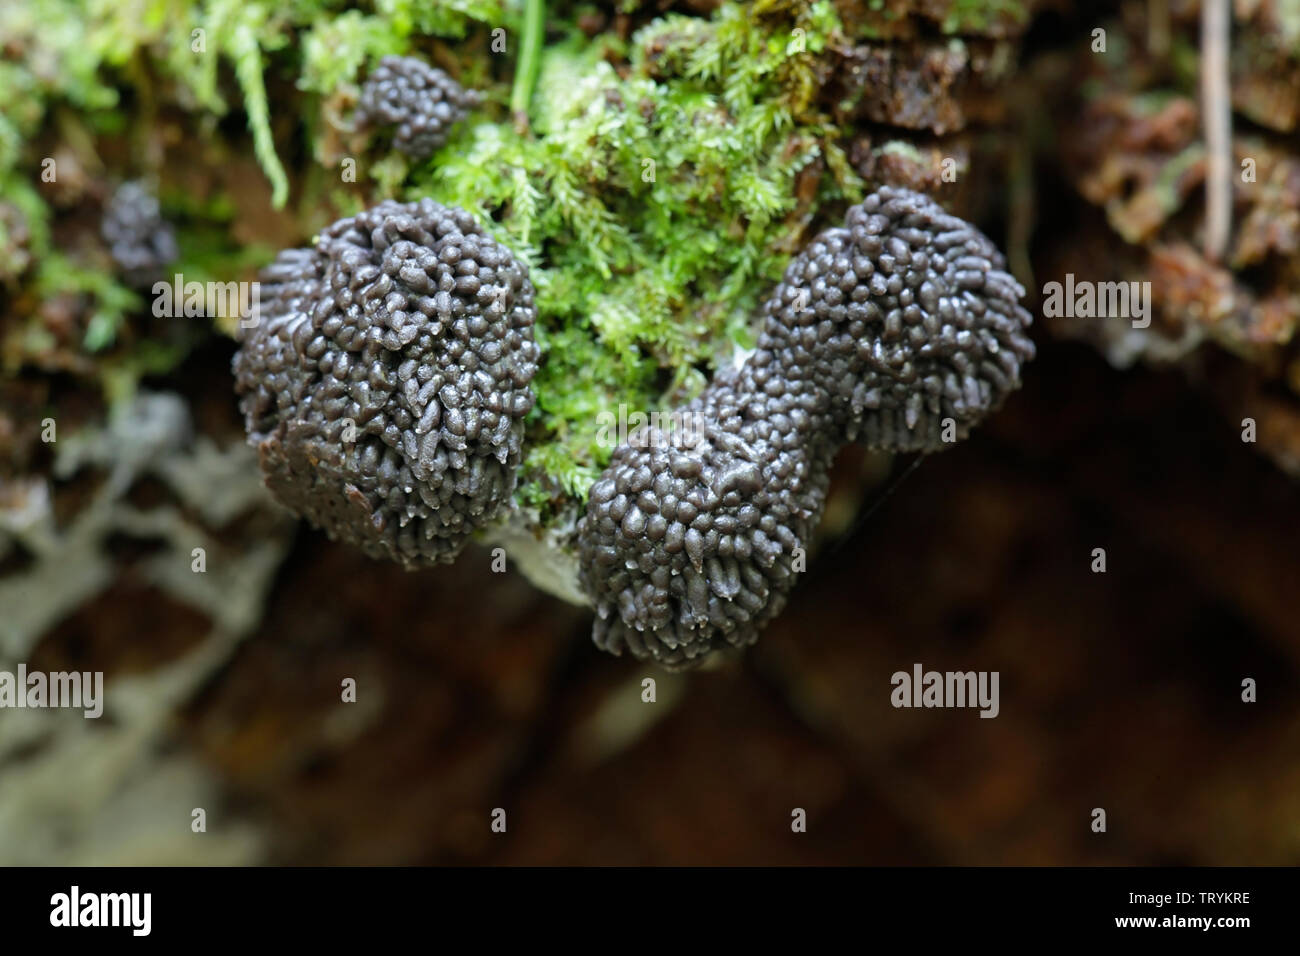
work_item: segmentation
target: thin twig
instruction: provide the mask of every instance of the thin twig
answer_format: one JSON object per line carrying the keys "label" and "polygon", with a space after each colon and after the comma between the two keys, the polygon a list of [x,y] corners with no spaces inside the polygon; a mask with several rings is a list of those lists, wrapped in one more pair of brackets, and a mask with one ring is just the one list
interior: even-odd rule
{"label": "thin twig", "polygon": [[1147,9],[1147,44],[1149,54],[1156,59],[1162,59],[1167,56],[1170,46],[1170,23],[1169,0],[1148,0]]}
{"label": "thin twig", "polygon": [[1201,74],[1202,116],[1207,152],[1206,181],[1206,214],[1204,249],[1207,259],[1217,263],[1223,260],[1230,235],[1233,197],[1231,92],[1229,70],[1230,0],[1202,0],[1201,43]]}
{"label": "thin twig", "polygon": [[871,518],[884,503],[896,492],[906,479],[912,475],[926,457],[927,453],[921,453],[916,455],[910,463],[892,479],[884,491],[878,494],[865,510],[858,514],[850,528],[837,536],[835,542],[826,550],[833,554],[845,545]]}

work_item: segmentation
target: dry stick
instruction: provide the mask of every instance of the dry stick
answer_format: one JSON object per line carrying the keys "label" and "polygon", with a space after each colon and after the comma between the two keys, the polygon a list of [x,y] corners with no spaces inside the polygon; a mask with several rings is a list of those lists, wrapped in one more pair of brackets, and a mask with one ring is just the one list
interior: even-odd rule
{"label": "dry stick", "polygon": [[1202,113],[1207,153],[1206,180],[1206,220],[1204,238],[1204,253],[1211,262],[1221,262],[1227,247],[1231,225],[1232,206],[1231,99],[1228,56],[1230,24],[1229,0],[1202,0],[1201,45],[1201,77]]}
{"label": "dry stick", "polygon": [[1170,16],[1168,4],[1169,0],[1148,0],[1148,30],[1147,37],[1148,51],[1153,58],[1163,58],[1168,54],[1170,43]]}

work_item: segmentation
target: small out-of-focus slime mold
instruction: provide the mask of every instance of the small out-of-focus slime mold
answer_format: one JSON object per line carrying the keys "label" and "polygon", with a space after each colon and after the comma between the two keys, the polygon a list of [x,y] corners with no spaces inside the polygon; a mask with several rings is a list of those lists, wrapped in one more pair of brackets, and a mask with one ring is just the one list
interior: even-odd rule
{"label": "small out-of-focus slime mold", "polygon": [[[834,456],[849,441],[893,452],[936,452],[963,438],[1020,384],[1021,367],[1035,355],[1021,289],[988,238],[920,193],[884,186],[849,211],[845,225],[822,232],[792,262],[765,305],[758,346],[741,365],[718,373],[704,391],[670,418],[678,427],[641,426],[630,434],[590,490],[586,512],[573,531],[581,591],[596,610],[594,641],[610,653],[628,652],[673,668],[689,666],[717,649],[750,645],[783,607],[795,580],[795,564],[822,516]],[[533,291],[525,269],[463,212],[426,200],[408,206],[389,202],[325,229],[314,250],[287,250],[267,269],[262,323],[246,334],[234,364],[248,429],[276,497],[329,533],[408,566],[453,559],[472,532],[508,516],[538,353],[533,341]]]}
{"label": "small out-of-focus slime mold", "polygon": [[119,186],[106,206],[101,223],[102,238],[108,243],[115,264],[129,283],[137,287],[147,286],[162,276],[164,270],[179,257],[174,230],[162,217],[160,202],[151,190],[140,181],[128,181]]}
{"label": "small out-of-focus slime mold", "polygon": [[393,148],[415,160],[426,159],[445,143],[452,128],[480,103],[481,96],[477,91],[465,89],[446,73],[415,58],[390,55],[383,58],[363,84],[356,118],[367,127],[392,128]]}

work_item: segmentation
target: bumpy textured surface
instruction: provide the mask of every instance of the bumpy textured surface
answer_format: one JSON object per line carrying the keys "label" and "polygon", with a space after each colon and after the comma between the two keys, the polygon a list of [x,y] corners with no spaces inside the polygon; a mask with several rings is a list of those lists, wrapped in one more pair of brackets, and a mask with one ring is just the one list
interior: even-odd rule
{"label": "bumpy textured surface", "polygon": [[533,337],[534,291],[525,266],[482,230],[468,213],[425,200],[407,205],[389,201],[324,229],[314,249],[285,250],[263,273],[260,322],[242,334],[233,367],[251,444],[257,446],[268,486],[282,502],[332,535],[409,567],[453,559],[474,529],[489,521],[513,493],[538,353]]}
{"label": "bumpy textured surface", "polygon": [[446,73],[415,58],[386,55],[366,80],[361,93],[357,116],[365,125],[393,127],[393,147],[417,161],[426,158],[444,144],[452,127],[463,119],[481,100],[477,91],[466,90]]}
{"label": "bumpy textured surface", "polygon": [[162,277],[163,272],[179,255],[173,228],[162,218],[160,205],[156,197],[140,182],[125,182],[117,189],[106,207],[101,224],[101,234],[110,247],[112,257],[125,279],[133,286],[146,286]]}
{"label": "bumpy textured surface", "polygon": [[593,638],[602,649],[655,660],[669,667],[687,666],[718,647],[748,645],[785,604],[802,552],[824,509],[830,464],[848,440],[895,451],[936,451],[961,438],[1019,385],[1020,366],[1035,354],[1027,332],[1031,316],[1018,303],[1025,292],[1003,268],[1003,260],[988,238],[920,193],[885,186],[849,212],[845,226],[821,233],[793,262],[766,304],[764,325],[756,351],[741,368],[721,374],[678,417],[679,428],[642,427],[616,450],[608,468],[593,486],[579,532],[582,585],[598,611]]}

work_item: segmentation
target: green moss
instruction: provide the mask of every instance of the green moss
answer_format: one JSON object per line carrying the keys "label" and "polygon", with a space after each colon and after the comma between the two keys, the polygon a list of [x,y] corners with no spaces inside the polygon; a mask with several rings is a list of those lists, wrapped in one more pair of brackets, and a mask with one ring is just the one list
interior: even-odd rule
{"label": "green moss", "polygon": [[1027,24],[1030,14],[1023,0],[952,0],[941,26],[943,32],[950,34],[986,34],[997,21],[1008,21],[1017,25]]}
{"label": "green moss", "polygon": [[647,411],[674,403],[702,388],[707,372],[749,341],[758,305],[782,271],[808,216],[795,214],[795,178],[811,163],[823,166],[816,202],[857,196],[860,185],[834,141],[840,134],[812,111],[811,59],[839,29],[829,3],[793,15],[768,3],[768,20],[729,3],[709,21],[674,15],[652,22],[626,44],[588,41],[574,31],[544,50],[528,133],[507,121],[481,117],[413,176],[406,197],[430,196],[469,209],[530,265],[539,296],[539,339],[544,352],[521,498],[532,505],[563,495],[583,496],[611,451],[596,444],[599,416],[625,406]]}
{"label": "green moss", "polygon": [[[222,0],[13,0],[0,5],[0,32],[8,53],[0,68],[0,201],[20,209],[29,234],[26,253],[35,264],[22,278],[31,297],[74,296],[85,305],[87,326],[81,349],[98,355],[96,366],[108,391],[126,391],[119,384],[131,370],[158,369],[158,355],[139,361],[112,350],[122,326],[144,301],[123,288],[105,269],[106,259],[88,254],[94,244],[54,255],[48,240],[55,215],[50,203],[50,186],[41,180],[42,161],[59,148],[71,147],[88,175],[101,180],[101,192],[119,180],[161,172],[156,166],[165,151],[154,138],[160,109],[180,109],[196,116],[186,136],[217,134],[216,119],[239,107],[247,118],[252,150],[272,186],[272,205],[285,206],[290,194],[290,178],[282,159],[286,143],[276,141],[271,119],[301,114],[308,125],[319,108],[316,99],[269,100],[268,74],[297,76],[302,90],[323,94],[352,79],[359,68],[387,53],[407,51],[419,32],[458,38],[475,22],[503,22],[508,4],[492,0],[432,3],[413,0],[375,0],[372,15],[349,10],[347,0],[290,0],[286,3]],[[243,278],[275,252],[264,244],[240,248],[218,232],[229,223],[229,213],[188,209],[183,193],[164,193],[164,214],[181,218],[181,271],[197,280]],[[35,362],[54,345],[37,320],[26,318],[7,338],[6,357]],[[124,168],[101,169],[95,136],[109,136],[129,142],[131,160]],[[4,262],[22,260],[7,251],[8,234],[0,236]],[[109,387],[107,369],[113,362],[115,385]],[[149,342],[136,342],[134,349],[147,353]]]}
{"label": "green moss", "polygon": [[[539,304],[538,337],[544,353],[519,498],[546,513],[582,497],[610,453],[597,442],[601,413],[664,408],[699,391],[714,368],[751,341],[757,308],[809,230],[828,218],[823,208],[860,198],[862,186],[839,145],[845,134],[818,110],[819,55],[843,40],[833,3],[774,0],[724,4],[708,19],[675,14],[652,20],[626,41],[611,34],[588,38],[569,22],[550,14],[536,55],[536,82],[514,83],[526,24],[524,0],[372,0],[355,9],[340,0],[296,0],[283,4],[242,0],[93,0],[85,10],[71,0],[29,0],[0,21],[26,48],[22,66],[0,62],[0,80],[21,94],[0,105],[0,181],[30,174],[37,157],[23,149],[50,131],[51,113],[64,106],[99,115],[94,131],[117,122],[128,135],[150,127],[160,107],[186,109],[195,119],[187,135],[223,135],[211,118],[242,108],[256,157],[271,183],[276,206],[294,195],[298,221],[314,224],[390,196],[434,199],[468,209],[530,265]],[[460,79],[489,93],[484,107],[430,160],[412,166],[377,143],[357,159],[361,183],[336,182],[337,157],[349,134],[325,121],[326,105],[345,104],[370,66],[389,52],[460,60]],[[227,238],[230,204],[201,205],[164,189],[164,212],[178,222],[186,278],[241,279],[272,254],[266,247],[235,248]],[[75,290],[96,300],[90,348],[105,348],[133,303],[92,267],[55,256],[39,272],[43,291]],[[116,362],[114,375],[128,375],[165,357]],[[42,224],[49,217],[36,189],[23,199]],[[506,28],[506,52],[490,53],[491,33]],[[512,85],[516,107],[527,104],[527,123],[510,114]],[[30,66],[43,60],[65,66],[45,73]],[[115,170],[112,179],[144,171]]]}
{"label": "green moss", "polygon": [[405,46],[404,35],[395,32],[390,24],[356,10],[351,10],[333,19],[321,22],[305,33],[302,43],[303,57],[303,72],[298,85],[302,89],[327,95],[344,84],[353,82],[364,63],[377,61],[385,55],[400,53]]}

